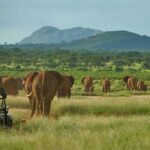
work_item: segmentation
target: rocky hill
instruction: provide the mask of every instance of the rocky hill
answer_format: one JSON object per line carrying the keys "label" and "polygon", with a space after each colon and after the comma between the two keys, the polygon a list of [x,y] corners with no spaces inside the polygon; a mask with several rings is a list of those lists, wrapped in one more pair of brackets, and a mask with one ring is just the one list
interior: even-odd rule
{"label": "rocky hill", "polygon": [[47,26],[45,26],[41,28],[34,32],[29,36],[20,41],[19,44],[49,44],[54,43],[71,42],[77,40],[83,39],[98,34],[102,33],[102,31],[88,28],[77,27],[68,29],[64,29],[62,30],[55,27]]}

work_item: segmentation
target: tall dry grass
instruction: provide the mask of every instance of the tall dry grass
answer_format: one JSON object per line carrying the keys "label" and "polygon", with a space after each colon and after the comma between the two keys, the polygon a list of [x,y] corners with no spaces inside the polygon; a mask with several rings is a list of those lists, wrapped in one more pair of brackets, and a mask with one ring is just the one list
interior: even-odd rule
{"label": "tall dry grass", "polygon": [[27,98],[23,96],[19,97],[8,97],[8,102],[10,106],[10,111],[14,117],[14,125],[12,129],[6,131],[1,128],[0,135],[0,145],[1,149],[11,150],[15,149],[22,150],[39,150],[43,149],[62,150],[117,150],[149,150],[150,144],[150,96],[115,97],[87,96],[75,96],[68,100],[66,99],[57,99],[56,97],[52,103],[52,111],[58,114],[58,119],[51,118],[35,117],[32,119],[25,122],[20,122],[20,119],[25,118],[29,115],[30,111],[29,103]]}

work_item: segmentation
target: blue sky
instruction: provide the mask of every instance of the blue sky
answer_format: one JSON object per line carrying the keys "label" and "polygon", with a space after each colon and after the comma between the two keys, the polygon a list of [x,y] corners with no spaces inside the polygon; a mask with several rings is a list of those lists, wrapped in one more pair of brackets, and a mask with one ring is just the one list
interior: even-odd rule
{"label": "blue sky", "polygon": [[61,29],[74,27],[79,26],[93,28],[102,30],[106,31],[115,30],[126,30],[141,34],[145,34],[150,36],[150,21],[149,17],[150,11],[150,0],[0,0],[0,43],[2,44],[6,41],[9,43],[14,43],[19,41],[23,38],[29,35],[34,31],[43,26],[53,26],[57,27]]}

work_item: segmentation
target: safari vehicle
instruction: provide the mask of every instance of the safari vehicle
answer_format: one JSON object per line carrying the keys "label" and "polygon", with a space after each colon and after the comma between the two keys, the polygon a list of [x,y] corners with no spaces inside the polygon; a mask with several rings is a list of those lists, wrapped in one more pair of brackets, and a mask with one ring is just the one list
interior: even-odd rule
{"label": "safari vehicle", "polygon": [[9,108],[7,104],[6,103],[7,94],[5,90],[5,89],[0,87],[0,97],[1,95],[0,100],[2,100],[0,107],[0,126],[6,128],[11,128],[12,126],[13,121],[12,117],[8,112]]}

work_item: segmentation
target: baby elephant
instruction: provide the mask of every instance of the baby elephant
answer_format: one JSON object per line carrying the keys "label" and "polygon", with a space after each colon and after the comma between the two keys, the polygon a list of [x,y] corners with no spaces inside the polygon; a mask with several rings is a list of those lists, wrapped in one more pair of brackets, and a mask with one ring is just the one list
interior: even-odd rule
{"label": "baby elephant", "polygon": [[102,88],[103,92],[110,92],[110,88],[111,82],[107,79],[106,79],[102,81]]}

